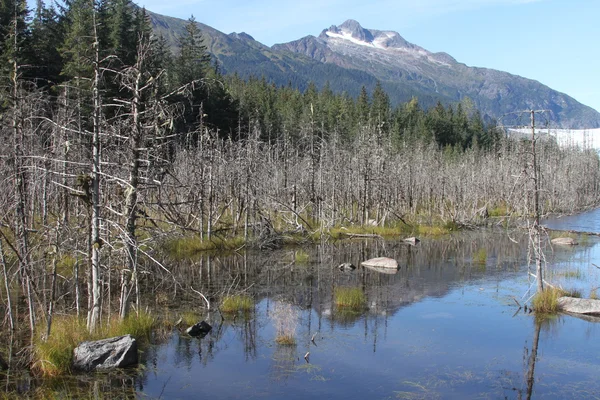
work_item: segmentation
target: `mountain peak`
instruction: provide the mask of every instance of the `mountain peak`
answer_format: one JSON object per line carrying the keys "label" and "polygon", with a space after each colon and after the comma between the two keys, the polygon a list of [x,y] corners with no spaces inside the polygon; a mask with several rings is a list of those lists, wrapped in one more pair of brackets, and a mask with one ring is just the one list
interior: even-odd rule
{"label": "mountain peak", "polygon": [[399,33],[392,31],[383,31],[363,28],[357,20],[349,19],[339,26],[333,25],[328,29],[323,30],[319,38],[326,41],[335,40],[346,42],[351,42],[358,45],[372,47],[380,49],[397,49],[403,51],[410,51],[419,52],[423,55],[428,53],[421,48],[405,40]]}

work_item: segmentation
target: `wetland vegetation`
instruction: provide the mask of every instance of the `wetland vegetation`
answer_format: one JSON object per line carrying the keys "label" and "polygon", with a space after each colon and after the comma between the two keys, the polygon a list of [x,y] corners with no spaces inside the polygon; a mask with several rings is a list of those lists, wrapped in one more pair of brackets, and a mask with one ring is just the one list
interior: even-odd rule
{"label": "wetland vegetation", "polygon": [[[175,56],[151,33],[146,15],[126,1],[71,2],[59,10],[45,8],[41,1],[35,19],[29,20],[24,1],[16,0],[0,5],[1,104],[0,193],[1,343],[0,354],[11,367],[1,374],[9,397],[114,397],[198,395],[187,390],[233,398],[245,382],[289,382],[300,396],[299,386],[331,399],[350,393],[371,397],[351,379],[357,366],[373,368],[365,377],[375,388],[383,375],[393,379],[374,394],[431,397],[442,387],[466,396],[476,389],[496,394],[489,377],[518,370],[512,361],[489,367],[491,375],[482,375],[476,361],[470,370],[432,371],[437,380],[427,381],[420,356],[435,355],[440,363],[457,366],[440,349],[451,343],[424,331],[446,330],[464,339],[460,326],[479,326],[474,332],[492,342],[497,332],[489,328],[505,322],[521,334],[531,322],[525,314],[506,322],[506,298],[530,293],[526,235],[514,226],[548,213],[571,213],[598,204],[600,177],[598,153],[589,149],[561,148],[554,143],[509,138],[493,121],[486,121],[469,102],[422,110],[417,99],[394,107],[380,87],[355,99],[311,86],[305,91],[275,87],[264,80],[222,76],[210,61],[192,19]],[[91,377],[70,373],[69,355],[77,342],[130,332],[144,344],[139,368]],[[575,257],[580,250],[558,250],[552,267],[577,262],[577,268],[548,269],[552,277],[593,298],[599,285],[576,287],[593,276]],[[365,270],[339,271],[335,266],[383,256],[397,259],[401,268],[388,274]],[[216,385],[209,391],[175,370],[201,368]],[[215,328],[203,339],[191,339],[181,331],[204,318]],[[286,386],[268,384],[266,393],[254,386],[252,393],[276,398]],[[481,306],[485,327],[468,318],[473,305]],[[397,239],[418,235],[423,241],[415,247]],[[414,368],[399,368],[395,360],[407,355]],[[594,238],[580,242],[583,249],[596,248]],[[492,232],[469,232],[477,226],[489,226]],[[330,388],[306,382],[337,382]],[[219,368],[240,372],[232,378]],[[470,356],[472,347],[456,346]],[[487,296],[478,298],[477,284]],[[405,374],[401,381],[390,370]]]}

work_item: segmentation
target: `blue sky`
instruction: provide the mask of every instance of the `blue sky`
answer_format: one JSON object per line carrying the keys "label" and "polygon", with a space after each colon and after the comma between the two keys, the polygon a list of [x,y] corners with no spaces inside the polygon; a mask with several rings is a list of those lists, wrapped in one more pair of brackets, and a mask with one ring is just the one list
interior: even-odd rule
{"label": "blue sky", "polygon": [[192,13],[197,20],[226,33],[245,32],[266,45],[294,40],[311,34],[317,36],[322,29],[341,24],[347,19],[356,19],[365,28],[396,31],[407,40],[433,52],[445,51],[461,62],[471,66],[494,68],[536,80],[600,111],[600,0],[334,0],[255,0],[133,0],[148,9],[161,14],[188,19]]}

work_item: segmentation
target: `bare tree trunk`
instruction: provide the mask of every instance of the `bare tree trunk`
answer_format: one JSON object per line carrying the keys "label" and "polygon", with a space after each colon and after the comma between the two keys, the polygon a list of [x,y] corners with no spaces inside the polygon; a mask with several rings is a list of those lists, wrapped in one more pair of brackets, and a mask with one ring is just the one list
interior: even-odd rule
{"label": "bare tree trunk", "polygon": [[100,314],[101,292],[100,281],[100,252],[102,245],[102,240],[100,236],[100,134],[101,101],[99,92],[100,76],[100,58],[99,39],[97,29],[96,13],[95,6],[93,6],[92,16],[93,14],[94,46],[95,53],[94,62],[94,75],[92,88],[93,96],[93,127],[92,150],[92,206],[91,229],[91,270],[92,292],[92,308],[90,318],[88,322],[88,329],[91,333],[95,330],[99,322]]}
{"label": "bare tree trunk", "polygon": [[3,272],[3,276],[7,298],[7,308],[8,308],[7,312],[9,320],[11,332],[14,331],[15,327],[12,311],[12,306],[10,289],[8,277],[7,266],[6,261],[2,244],[2,239],[0,239],[0,263],[2,264]]}

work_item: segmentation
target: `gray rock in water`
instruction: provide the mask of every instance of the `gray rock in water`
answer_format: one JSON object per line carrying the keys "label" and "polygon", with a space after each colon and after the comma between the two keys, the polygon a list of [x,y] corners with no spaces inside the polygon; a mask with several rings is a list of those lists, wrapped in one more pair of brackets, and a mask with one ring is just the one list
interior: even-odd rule
{"label": "gray rock in water", "polygon": [[343,263],[338,266],[338,268],[339,270],[344,271],[352,271],[356,269],[356,267],[351,263]]}
{"label": "gray rock in water", "polygon": [[558,304],[562,311],[573,313],[582,314],[600,315],[600,300],[590,299],[585,299],[569,297],[560,297],[558,300]]}
{"label": "gray rock in water", "polygon": [[565,245],[569,246],[578,245],[577,241],[575,239],[568,237],[562,237],[560,238],[556,238],[551,240],[551,243],[557,245]]}
{"label": "gray rock in water", "polygon": [[186,333],[190,335],[195,337],[198,336],[203,337],[207,335],[211,330],[212,328],[213,327],[204,321],[202,321],[190,327],[186,330]]}
{"label": "gray rock in water", "polygon": [[414,245],[418,244],[420,241],[421,240],[415,237],[409,237],[411,238],[405,238],[403,241],[406,243],[410,243],[408,244]]}
{"label": "gray rock in water", "polygon": [[115,368],[122,368],[138,364],[137,341],[130,335],[123,336],[95,341],[84,342],[75,348],[73,354],[73,369],[89,372],[96,370],[103,370]]}
{"label": "gray rock in water", "polygon": [[369,267],[387,268],[392,269],[398,269],[398,262],[395,260],[390,258],[384,257],[379,257],[377,258],[373,258],[365,261],[361,263],[362,266]]}

